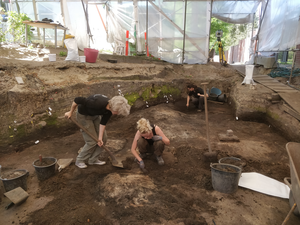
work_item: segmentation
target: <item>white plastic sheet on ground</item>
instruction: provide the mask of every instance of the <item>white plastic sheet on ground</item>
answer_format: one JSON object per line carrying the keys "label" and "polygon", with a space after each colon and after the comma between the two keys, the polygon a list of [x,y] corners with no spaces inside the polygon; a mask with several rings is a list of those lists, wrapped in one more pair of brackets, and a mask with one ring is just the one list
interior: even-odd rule
{"label": "white plastic sheet on ground", "polygon": [[289,199],[289,195],[290,189],[287,185],[283,183],[271,178],[255,172],[251,172],[249,173],[242,173],[239,182],[239,186],[253,190],[262,193],[273,196],[282,198]]}
{"label": "white plastic sheet on ground", "polygon": [[262,22],[261,29],[259,35],[259,42],[258,51],[283,51],[294,47],[298,44],[300,44],[300,0],[290,0],[286,1],[280,0],[269,0],[266,10],[265,15]]}

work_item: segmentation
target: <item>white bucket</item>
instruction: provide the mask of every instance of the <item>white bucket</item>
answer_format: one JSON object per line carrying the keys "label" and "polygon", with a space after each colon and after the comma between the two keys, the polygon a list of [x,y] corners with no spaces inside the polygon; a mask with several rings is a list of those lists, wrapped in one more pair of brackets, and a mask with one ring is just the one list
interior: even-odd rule
{"label": "white bucket", "polygon": [[82,62],[86,62],[86,56],[79,56],[79,61]]}
{"label": "white bucket", "polygon": [[49,58],[49,61],[56,61],[56,54],[48,54]]}

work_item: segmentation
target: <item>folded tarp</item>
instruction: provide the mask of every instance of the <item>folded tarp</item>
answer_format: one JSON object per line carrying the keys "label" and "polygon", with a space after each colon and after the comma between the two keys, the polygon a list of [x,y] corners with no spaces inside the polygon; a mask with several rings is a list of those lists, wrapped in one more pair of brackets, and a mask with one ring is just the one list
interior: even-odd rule
{"label": "folded tarp", "polygon": [[255,172],[251,172],[249,173],[242,173],[239,182],[239,186],[253,190],[262,193],[269,195],[287,199],[289,199],[289,195],[290,189],[287,185],[283,183],[271,178]]}

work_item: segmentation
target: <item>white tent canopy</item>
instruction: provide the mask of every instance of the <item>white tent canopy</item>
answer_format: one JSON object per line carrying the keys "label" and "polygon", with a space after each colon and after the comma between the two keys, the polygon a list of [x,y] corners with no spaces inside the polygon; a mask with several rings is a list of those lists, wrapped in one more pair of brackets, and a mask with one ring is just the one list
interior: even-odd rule
{"label": "white tent canopy", "polygon": [[261,26],[259,36],[259,44],[258,51],[285,51],[296,46],[296,45],[300,44],[300,0],[269,0]]}
{"label": "white tent canopy", "polygon": [[[33,20],[41,20],[45,18],[50,18],[69,28],[69,33],[75,36],[80,49],[88,47],[100,50],[109,48],[115,51],[124,47],[126,40],[126,33],[128,29],[131,46],[135,48],[138,54],[146,51],[145,43],[148,43],[149,53],[153,56],[172,63],[206,64],[208,55],[211,15],[226,22],[235,23],[252,23],[254,14],[260,3],[267,5],[259,35],[259,51],[282,51],[300,44],[300,23],[299,19],[300,9],[300,0],[213,0],[129,0],[125,1],[119,0],[104,1],[104,0],[85,1],[77,0],[18,0],[20,11],[25,13]],[[17,9],[16,2],[6,3],[8,8]],[[53,40],[54,31],[46,31],[46,36]],[[57,37],[63,39],[62,31]],[[36,33],[36,38],[39,39],[39,33]]]}

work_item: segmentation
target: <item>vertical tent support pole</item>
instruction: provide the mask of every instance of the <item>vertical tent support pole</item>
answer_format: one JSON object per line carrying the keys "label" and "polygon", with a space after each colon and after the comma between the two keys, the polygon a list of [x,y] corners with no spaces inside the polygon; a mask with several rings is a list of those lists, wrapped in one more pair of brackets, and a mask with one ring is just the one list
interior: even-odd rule
{"label": "vertical tent support pole", "polygon": [[55,48],[57,48],[57,26],[55,26]]}
{"label": "vertical tent support pole", "polygon": [[212,8],[213,0],[211,0],[210,3],[210,13],[209,26],[208,37],[209,35],[208,40],[208,50],[209,48],[208,55],[208,61],[209,59],[210,55],[209,57],[210,51],[213,49],[210,49],[210,38],[211,24],[212,12]]}
{"label": "vertical tent support pole", "polygon": [[146,53],[147,57],[149,57],[148,46],[148,0],[147,0],[146,5]]}
{"label": "vertical tent support pole", "polygon": [[[259,49],[259,44],[258,35],[259,35],[262,23],[265,16],[265,14],[269,1],[270,0],[267,0],[266,7],[265,7],[263,15],[260,21],[260,24],[259,29],[257,33],[256,41],[258,42],[257,45],[257,53]],[[255,51],[256,53],[256,48]]]}
{"label": "vertical tent support pole", "polygon": [[27,47],[28,39],[28,35],[27,28],[27,24],[25,24],[25,44]]}
{"label": "vertical tent support pole", "polygon": [[[36,21],[40,20],[38,19],[38,15],[36,5],[36,0],[32,0],[33,7],[34,11],[34,16]],[[40,28],[37,28],[38,36],[39,40],[40,38]]]}
{"label": "vertical tent support pole", "polygon": [[43,34],[44,32],[43,39],[43,45],[45,49],[45,28],[43,28]]}
{"label": "vertical tent support pole", "polygon": [[186,26],[186,18],[187,4],[187,0],[185,0],[185,4],[184,17],[184,23],[183,38],[183,44],[182,59],[182,64],[184,63],[185,49],[185,42]]}
{"label": "vertical tent support pole", "polygon": [[136,52],[141,52],[142,50],[140,43],[140,36],[139,27],[138,10],[138,1],[136,0],[133,1],[134,8],[134,12],[135,28],[135,34],[136,48]]}
{"label": "vertical tent support pole", "polygon": [[293,72],[295,61],[296,56],[296,52],[294,49],[293,53],[294,51],[293,61],[291,69],[290,77],[289,78],[289,82],[288,80],[290,86],[291,84],[292,72]]}

